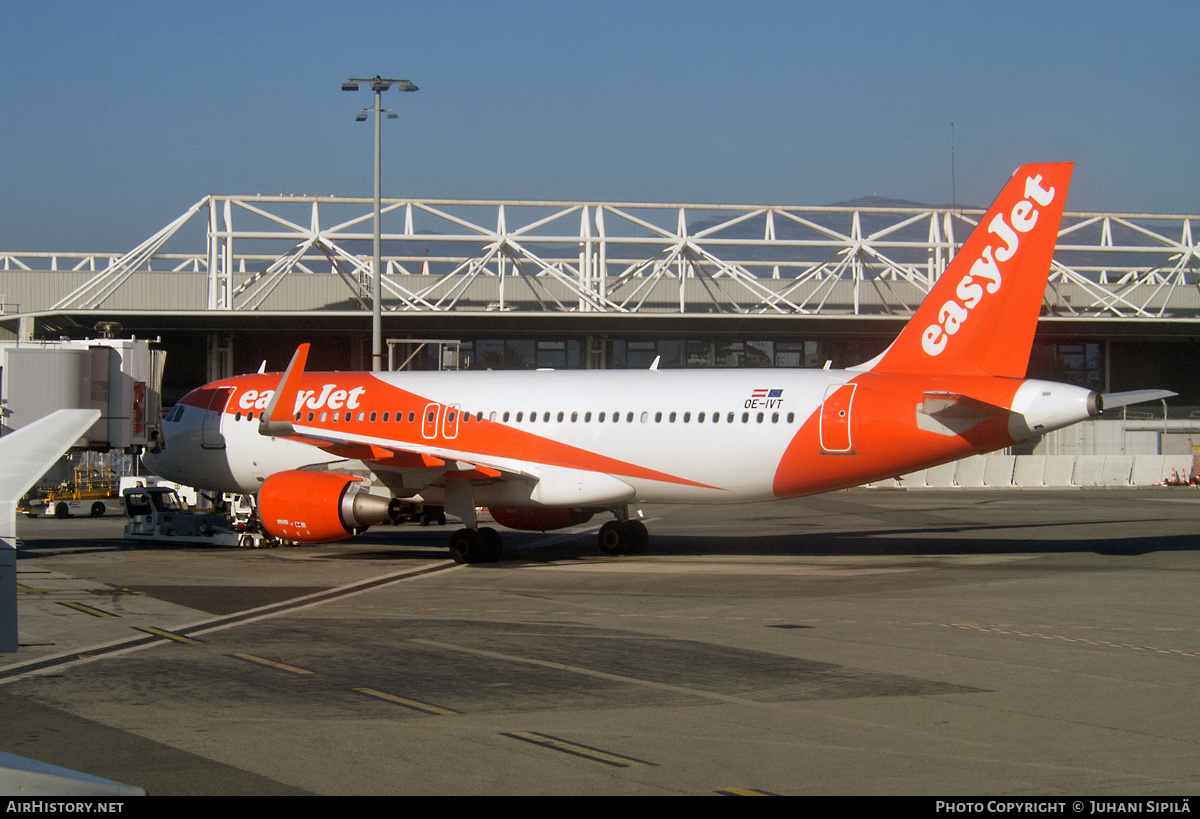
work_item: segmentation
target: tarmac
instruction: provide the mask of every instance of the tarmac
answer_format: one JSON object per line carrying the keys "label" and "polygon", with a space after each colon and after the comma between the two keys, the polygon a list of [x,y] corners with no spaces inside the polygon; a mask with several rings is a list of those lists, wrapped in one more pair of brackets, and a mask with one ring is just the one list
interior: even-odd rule
{"label": "tarmac", "polygon": [[144,788],[152,794],[918,794],[940,796],[1179,796],[1200,792],[1200,533],[1200,489],[1180,488],[1077,490],[854,490],[770,504],[644,508],[652,543],[645,555],[603,558],[594,539],[603,515],[580,527],[549,533],[504,532],[505,556],[493,565],[457,566],[445,551],[452,527],[385,527],[341,543],[253,551],[123,542],[120,518],[18,521],[20,650],[0,659],[0,750]]}

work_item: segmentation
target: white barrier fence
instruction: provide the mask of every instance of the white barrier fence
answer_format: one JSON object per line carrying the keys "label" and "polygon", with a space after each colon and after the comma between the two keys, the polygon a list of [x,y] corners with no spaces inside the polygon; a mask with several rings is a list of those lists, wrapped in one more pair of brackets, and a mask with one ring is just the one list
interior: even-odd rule
{"label": "white barrier fence", "polygon": [[1019,455],[990,454],[971,457],[886,480],[874,482],[868,486],[883,488],[1014,488],[1120,486],[1149,486],[1169,481],[1188,481],[1192,473],[1194,458],[1190,455]]}

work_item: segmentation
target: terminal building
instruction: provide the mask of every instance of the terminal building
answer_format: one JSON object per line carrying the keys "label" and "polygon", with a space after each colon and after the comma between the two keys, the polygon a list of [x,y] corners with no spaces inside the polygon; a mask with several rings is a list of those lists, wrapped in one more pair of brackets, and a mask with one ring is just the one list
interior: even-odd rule
{"label": "terminal building", "polygon": [[[845,367],[868,360],[888,345],[984,213],[980,210],[930,207],[871,198],[832,207],[404,199],[383,200],[382,323],[390,369],[645,368],[771,367]],[[194,386],[216,378],[260,369],[281,370],[299,342],[313,342],[310,369],[370,369],[373,200],[358,197],[207,196],[145,241],[124,253],[17,252],[0,248],[0,337],[18,342],[104,335],[152,340],[166,355],[161,397],[166,408]],[[1159,405],[1144,405],[1048,436],[1035,449],[1045,455],[1190,454],[1194,429],[1200,431],[1200,388],[1189,367],[1200,334],[1200,250],[1192,237],[1197,215],[1067,212],[1063,221],[1028,375],[1077,384],[1103,392],[1165,387],[1180,395]]]}

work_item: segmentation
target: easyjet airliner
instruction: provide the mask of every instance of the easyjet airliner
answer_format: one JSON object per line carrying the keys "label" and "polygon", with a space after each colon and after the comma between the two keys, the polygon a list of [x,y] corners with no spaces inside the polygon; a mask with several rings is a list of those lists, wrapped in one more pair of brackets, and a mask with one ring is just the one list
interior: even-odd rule
{"label": "easyjet airliner", "polygon": [[543,531],[583,523],[597,512],[615,515],[599,529],[600,549],[609,554],[642,551],[650,540],[645,525],[627,512],[634,503],[723,503],[794,497],[849,487],[1001,448],[1099,414],[1104,408],[1173,394],[1157,390],[1104,396],[1085,388],[1024,378],[1073,167],[1059,162],[1020,167],[892,345],[876,359],[846,370],[783,369],[385,373],[305,371],[308,344],[301,344],[284,374],[251,374],[216,381],[188,394],[164,420],[165,447],[145,460],[164,477],[212,490],[257,494],[262,526],[281,540],[316,542],[341,539],[394,516],[403,499],[422,498],[464,521],[450,539],[451,554],[461,562],[495,561],[501,551],[500,535],[477,522],[476,507],[487,506],[494,520],[504,527]]}

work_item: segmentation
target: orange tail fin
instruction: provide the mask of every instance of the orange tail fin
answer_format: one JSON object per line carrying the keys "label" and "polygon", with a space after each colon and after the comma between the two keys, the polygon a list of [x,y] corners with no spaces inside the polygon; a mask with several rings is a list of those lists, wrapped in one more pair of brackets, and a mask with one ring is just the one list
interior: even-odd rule
{"label": "orange tail fin", "polygon": [[870,368],[873,372],[963,374],[1021,377],[1025,376],[1074,163],[1027,164],[1018,169],[891,347]]}

